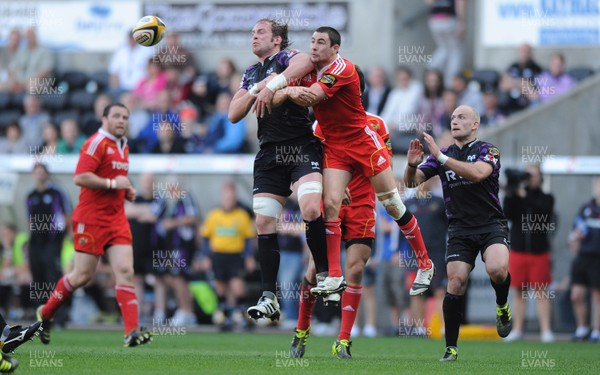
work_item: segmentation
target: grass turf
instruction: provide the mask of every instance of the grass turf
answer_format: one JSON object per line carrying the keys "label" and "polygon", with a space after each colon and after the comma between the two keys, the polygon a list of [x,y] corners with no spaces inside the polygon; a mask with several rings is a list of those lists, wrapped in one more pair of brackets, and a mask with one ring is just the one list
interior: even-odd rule
{"label": "grass turf", "polygon": [[550,344],[531,342],[504,343],[499,341],[485,341],[463,340],[459,343],[459,360],[454,363],[441,363],[437,360],[443,355],[444,341],[413,338],[356,338],[351,349],[353,359],[345,362],[331,356],[331,346],[335,337],[309,337],[305,358],[299,359],[289,358],[288,349],[293,335],[232,333],[224,334],[187,332],[183,330],[166,335],[158,335],[150,345],[134,348],[124,348],[120,345],[121,333],[114,331],[53,331],[51,344],[47,346],[41,344],[38,339],[19,348],[15,355],[20,363],[17,373],[62,374],[229,374],[303,373],[384,374],[388,373],[425,374],[439,373],[448,374],[507,374],[545,371],[574,374],[598,373],[598,344],[562,342]]}

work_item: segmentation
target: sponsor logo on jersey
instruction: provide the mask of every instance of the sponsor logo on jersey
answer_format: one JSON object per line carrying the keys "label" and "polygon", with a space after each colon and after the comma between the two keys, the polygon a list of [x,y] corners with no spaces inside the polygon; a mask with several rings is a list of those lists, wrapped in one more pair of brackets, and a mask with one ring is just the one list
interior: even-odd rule
{"label": "sponsor logo on jersey", "polygon": [[385,163],[386,161],[385,157],[384,159],[383,156],[380,155],[377,163],[377,166],[379,166]]}
{"label": "sponsor logo on jersey", "polygon": [[337,79],[336,77],[330,74],[325,74],[320,80],[321,83],[330,88],[336,83]]}
{"label": "sponsor logo on jersey", "polygon": [[110,155],[115,153],[116,152],[112,149],[114,148],[108,147],[107,150],[107,155]]}
{"label": "sponsor logo on jersey", "polygon": [[122,170],[128,170],[128,163],[126,162],[112,161],[112,167],[113,169]]}

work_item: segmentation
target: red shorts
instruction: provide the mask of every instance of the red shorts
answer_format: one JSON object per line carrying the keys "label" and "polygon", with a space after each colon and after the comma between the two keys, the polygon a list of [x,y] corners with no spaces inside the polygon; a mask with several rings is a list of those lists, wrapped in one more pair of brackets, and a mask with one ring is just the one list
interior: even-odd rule
{"label": "red shorts", "polygon": [[98,256],[104,255],[105,249],[112,245],[132,245],[132,237],[129,224],[126,220],[119,225],[114,225],[109,227],[79,223],[73,221],[74,243],[75,250]]}
{"label": "red shorts", "polygon": [[550,253],[534,254],[520,252],[511,250],[509,260],[509,271],[511,275],[511,287],[519,289],[543,289],[548,287],[551,282],[551,276]]}
{"label": "red shorts", "polygon": [[354,171],[367,177],[373,176],[378,174],[390,166],[387,147],[379,134],[366,126],[365,133],[345,144],[332,144],[328,142],[323,142],[323,164],[324,168],[332,168],[345,170],[351,173]]}
{"label": "red shorts", "polygon": [[341,220],[342,239],[345,240],[367,238],[375,238],[375,212],[374,208],[368,205],[362,205],[358,206],[342,206],[340,210],[339,216]]}

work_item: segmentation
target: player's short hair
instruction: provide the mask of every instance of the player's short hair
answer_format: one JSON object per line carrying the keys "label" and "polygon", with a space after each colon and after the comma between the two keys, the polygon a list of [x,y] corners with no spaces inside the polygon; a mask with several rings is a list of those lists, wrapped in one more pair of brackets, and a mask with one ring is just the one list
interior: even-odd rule
{"label": "player's short hair", "polygon": [[332,46],[337,45],[341,46],[341,36],[340,34],[335,28],[327,26],[321,26],[315,30],[315,32],[322,33],[327,33],[330,39],[331,45]]}
{"label": "player's short hair", "polygon": [[355,68],[359,77],[360,92],[362,97],[365,90],[365,79],[364,74],[360,67],[357,65],[355,65]]}
{"label": "player's short hair", "polygon": [[271,30],[274,37],[278,36],[282,38],[282,41],[280,46],[281,50],[283,50],[290,46],[291,42],[289,41],[288,34],[288,24],[280,22],[274,19],[262,18],[256,22],[256,24],[261,23],[267,23],[271,26]]}
{"label": "player's short hair", "polygon": [[124,104],[119,102],[115,102],[115,103],[108,104],[104,109],[103,112],[102,117],[108,117],[109,114],[111,109],[114,107],[118,107],[125,108],[129,113],[129,110]]}

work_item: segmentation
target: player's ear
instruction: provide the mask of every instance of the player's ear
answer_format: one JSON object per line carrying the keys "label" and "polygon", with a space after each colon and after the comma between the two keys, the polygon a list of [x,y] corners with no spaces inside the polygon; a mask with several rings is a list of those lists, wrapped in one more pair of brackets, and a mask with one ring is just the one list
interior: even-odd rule
{"label": "player's ear", "polygon": [[274,36],[273,39],[275,44],[277,45],[281,45],[282,43],[282,37],[280,36]]}

